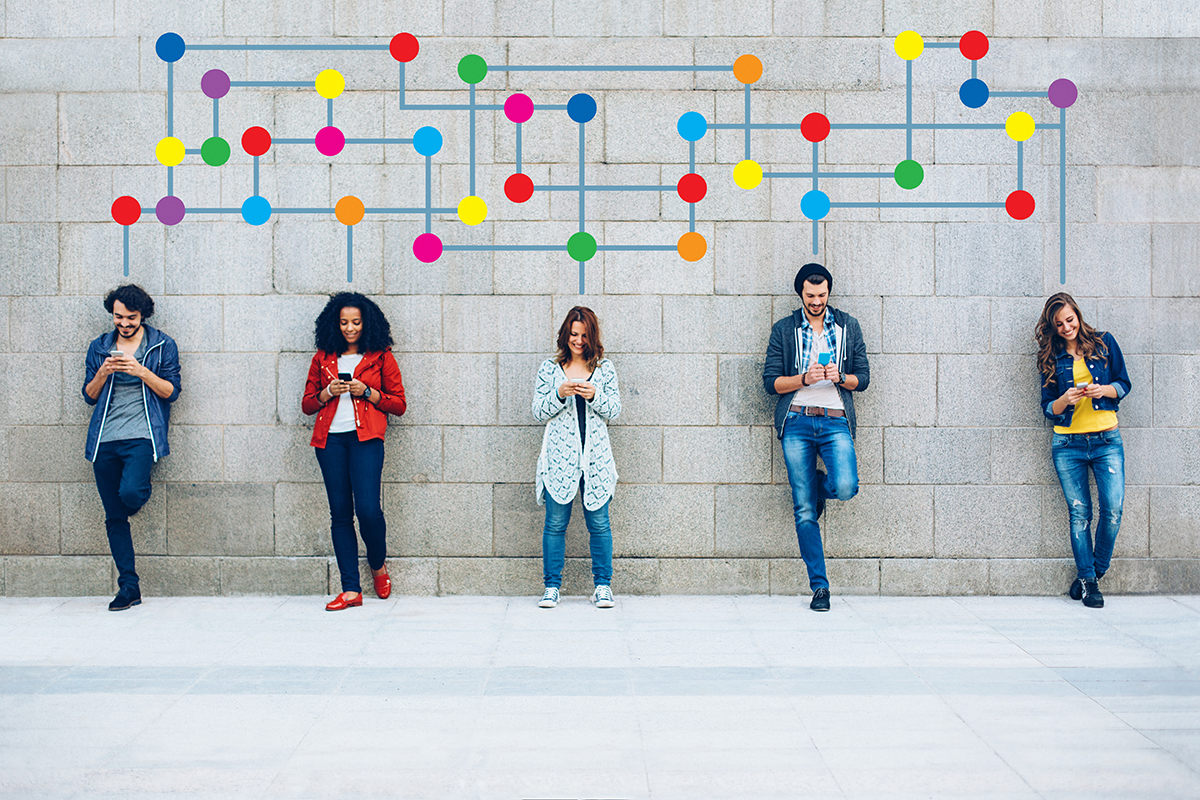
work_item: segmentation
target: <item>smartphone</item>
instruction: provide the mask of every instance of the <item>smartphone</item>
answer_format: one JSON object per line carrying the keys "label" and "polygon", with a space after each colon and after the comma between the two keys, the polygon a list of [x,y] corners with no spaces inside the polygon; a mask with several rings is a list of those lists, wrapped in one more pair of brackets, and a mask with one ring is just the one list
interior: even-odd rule
{"label": "smartphone", "polygon": [[346,382],[350,382],[353,378],[351,373],[347,373],[339,372],[338,375],[338,379]]}
{"label": "smartphone", "polygon": [[820,365],[825,366],[830,365],[832,358],[832,353],[828,352],[820,352],[818,360]]}
{"label": "smartphone", "polygon": [[124,353],[120,350],[115,348],[110,351],[110,357],[117,358],[124,358]]}
{"label": "smartphone", "polygon": [[1076,388],[1085,388],[1090,385],[1088,382],[1080,382],[1076,384]]}

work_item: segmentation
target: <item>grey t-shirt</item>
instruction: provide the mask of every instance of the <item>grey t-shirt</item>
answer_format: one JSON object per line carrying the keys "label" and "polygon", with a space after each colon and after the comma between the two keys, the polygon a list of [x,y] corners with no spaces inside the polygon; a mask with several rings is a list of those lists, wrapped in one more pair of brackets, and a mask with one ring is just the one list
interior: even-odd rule
{"label": "grey t-shirt", "polygon": [[[99,442],[105,442],[135,439],[150,439],[150,430],[146,412],[141,379],[121,372],[116,372],[111,375],[112,385],[112,393]],[[134,357],[139,362],[143,361],[147,348],[147,338],[144,334]]]}

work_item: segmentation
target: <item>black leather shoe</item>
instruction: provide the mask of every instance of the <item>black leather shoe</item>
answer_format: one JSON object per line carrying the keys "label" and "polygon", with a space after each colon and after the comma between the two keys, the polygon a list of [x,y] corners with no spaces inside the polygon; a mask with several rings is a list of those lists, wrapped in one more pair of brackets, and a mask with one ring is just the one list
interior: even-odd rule
{"label": "black leather shoe", "polygon": [[817,498],[816,502],[817,514],[817,518],[819,521],[825,510],[826,504],[826,500],[820,496],[820,487],[824,482],[827,474],[820,470],[817,470]]}
{"label": "black leather shoe", "polygon": [[1083,595],[1083,583],[1082,579],[1077,578],[1071,585],[1069,589],[1069,595],[1070,599],[1077,601],[1081,600]]}
{"label": "black leather shoe", "polygon": [[1102,608],[1104,605],[1104,599],[1099,589],[1096,581],[1085,581],[1082,600],[1084,605],[1090,608]]}
{"label": "black leather shoe", "polygon": [[141,603],[140,590],[136,589],[131,590],[126,588],[122,588],[108,606],[108,611],[117,611],[126,610]]}
{"label": "black leather shoe", "polygon": [[830,611],[830,593],[828,589],[824,588],[819,588],[814,593],[810,605],[810,609],[817,611]]}

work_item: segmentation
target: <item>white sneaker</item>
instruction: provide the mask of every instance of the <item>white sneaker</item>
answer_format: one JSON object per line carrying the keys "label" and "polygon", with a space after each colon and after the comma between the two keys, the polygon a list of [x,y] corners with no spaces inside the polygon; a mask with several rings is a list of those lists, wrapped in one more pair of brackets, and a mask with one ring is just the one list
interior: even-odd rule
{"label": "white sneaker", "polygon": [[615,604],[613,595],[610,586],[606,585],[597,585],[590,600],[599,608],[612,608]]}
{"label": "white sneaker", "polygon": [[543,595],[537,606],[543,608],[553,608],[557,606],[559,599],[559,589],[552,587],[546,587]]}

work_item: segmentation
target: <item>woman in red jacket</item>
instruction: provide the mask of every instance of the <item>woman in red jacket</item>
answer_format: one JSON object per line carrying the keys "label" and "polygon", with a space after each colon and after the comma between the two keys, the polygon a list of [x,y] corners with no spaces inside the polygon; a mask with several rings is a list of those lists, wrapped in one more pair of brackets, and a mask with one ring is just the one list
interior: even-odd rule
{"label": "woman in red jacket", "polygon": [[325,607],[332,612],[363,605],[353,519],[356,511],[378,598],[387,599],[392,588],[386,567],[386,525],[381,505],[381,482],[387,414],[403,415],[407,407],[399,368],[391,352],[393,342],[388,321],[375,302],[358,293],[345,292],[333,294],[315,322],[316,353],[312,359],[302,403],[304,413],[317,415],[312,441],[325,484],[330,508],[332,541],[341,577],[342,592]]}

